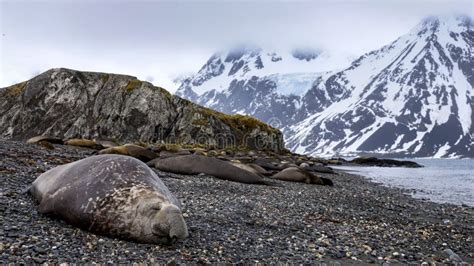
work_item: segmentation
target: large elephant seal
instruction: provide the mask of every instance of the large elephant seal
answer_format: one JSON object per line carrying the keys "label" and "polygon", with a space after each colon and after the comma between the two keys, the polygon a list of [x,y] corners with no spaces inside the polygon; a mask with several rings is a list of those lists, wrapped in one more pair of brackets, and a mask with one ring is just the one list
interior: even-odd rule
{"label": "large elephant seal", "polygon": [[116,154],[125,155],[129,156],[134,157],[144,162],[147,162],[153,159],[158,157],[158,154],[155,153],[147,149],[137,145],[131,144],[125,144],[125,145],[114,147],[112,147],[99,151],[99,154]]}
{"label": "large elephant seal", "polygon": [[286,181],[299,182],[303,182],[309,184],[328,185],[332,186],[333,184],[331,180],[323,177],[317,176],[309,172],[303,170],[296,167],[289,167],[272,176],[272,178],[273,178]]}
{"label": "large elephant seal", "polygon": [[264,184],[266,183],[262,177],[254,173],[239,168],[226,161],[223,161],[215,158],[198,155],[185,155],[183,156],[173,157],[162,159],[156,159],[148,163],[148,165],[156,168],[162,171],[170,172],[180,174],[194,175],[202,173],[221,179],[250,184]]}
{"label": "large elephant seal", "polygon": [[181,213],[179,202],[170,192],[153,170],[140,161],[134,158],[120,155],[97,155],[71,163],[56,167],[40,175],[32,184],[31,193],[39,202],[39,212],[54,215],[73,225],[95,232],[111,236],[147,243],[168,243],[175,239],[182,239],[188,236],[186,225]]}

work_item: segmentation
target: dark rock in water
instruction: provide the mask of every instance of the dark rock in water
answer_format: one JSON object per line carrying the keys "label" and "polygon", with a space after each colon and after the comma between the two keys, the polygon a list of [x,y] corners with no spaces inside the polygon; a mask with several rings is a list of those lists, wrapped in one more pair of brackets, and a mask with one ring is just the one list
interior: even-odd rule
{"label": "dark rock in water", "polygon": [[422,167],[424,166],[418,164],[418,163],[411,161],[402,161],[390,159],[380,159],[373,157],[358,157],[349,162],[351,163],[370,166],[389,167],[398,167],[417,168]]}
{"label": "dark rock in water", "polygon": [[328,185],[332,187],[333,183],[330,179],[318,176],[299,168],[295,167],[289,167],[272,176],[272,178],[288,181],[297,182],[301,182],[309,184]]}
{"label": "dark rock in water", "polygon": [[263,178],[256,174],[239,168],[228,162],[220,160],[215,158],[198,155],[187,155],[181,156],[154,160],[148,163],[149,166],[154,167],[162,171],[170,172],[179,174],[194,175],[202,173],[216,177],[221,179],[250,184],[264,184],[265,182]]}
{"label": "dark rock in water", "polygon": [[48,134],[66,139],[75,138],[98,139],[113,139],[122,143],[139,141],[150,143],[163,141],[171,143],[178,142],[185,144],[199,143],[219,147],[241,146],[253,149],[266,149],[279,152],[284,146],[281,132],[254,118],[240,115],[228,115],[205,108],[173,95],[164,89],[130,76],[90,72],[84,72],[61,68],[47,71],[23,83],[0,89],[0,138],[25,140],[33,136]]}

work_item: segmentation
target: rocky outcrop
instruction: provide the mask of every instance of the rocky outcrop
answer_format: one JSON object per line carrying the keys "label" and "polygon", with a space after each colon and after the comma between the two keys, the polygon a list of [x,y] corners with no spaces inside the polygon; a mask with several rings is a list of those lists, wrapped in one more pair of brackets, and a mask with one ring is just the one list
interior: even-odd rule
{"label": "rocky outcrop", "polygon": [[284,146],[281,132],[251,117],[238,115],[228,115],[205,108],[173,95],[164,89],[138,79],[132,76],[90,72],[83,72],[62,68],[49,70],[30,80],[0,90],[0,138],[25,140],[33,136],[44,135],[66,138],[110,139],[123,142],[139,141],[149,143],[164,142],[168,143],[197,144],[220,147],[233,148],[266,149],[279,152]]}
{"label": "rocky outcrop", "polygon": [[367,166],[389,167],[402,167],[413,168],[417,168],[424,167],[413,161],[402,161],[390,159],[381,159],[373,157],[360,157],[353,159],[350,163]]}

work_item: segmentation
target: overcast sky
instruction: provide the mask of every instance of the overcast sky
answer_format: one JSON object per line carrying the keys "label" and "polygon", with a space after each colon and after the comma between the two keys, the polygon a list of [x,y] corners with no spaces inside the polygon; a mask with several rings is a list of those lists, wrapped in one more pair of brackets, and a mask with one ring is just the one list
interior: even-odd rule
{"label": "overcast sky", "polygon": [[196,72],[214,52],[239,44],[248,43],[268,48],[289,49],[296,47],[312,47],[329,50],[334,53],[342,52],[356,56],[385,45],[411,29],[424,17],[431,15],[463,14],[473,16],[474,11],[473,0],[418,1],[412,0],[382,1],[278,1],[103,1],[99,4],[92,0],[80,1],[10,1],[0,0],[0,88],[28,79],[37,74],[53,67],[65,67],[84,70],[130,74],[149,81],[173,91],[175,86],[172,82],[173,78],[183,73]]}

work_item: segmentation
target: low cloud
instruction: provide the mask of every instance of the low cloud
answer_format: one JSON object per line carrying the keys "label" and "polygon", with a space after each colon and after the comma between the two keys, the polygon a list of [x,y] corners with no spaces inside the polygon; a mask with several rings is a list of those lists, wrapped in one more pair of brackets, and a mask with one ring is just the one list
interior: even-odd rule
{"label": "low cloud", "polygon": [[0,1],[1,10],[0,87],[31,78],[32,74],[54,67],[65,67],[96,71],[113,72],[134,75],[145,80],[152,80],[155,84],[173,90],[177,87],[173,79],[182,74],[197,71],[213,52],[231,47],[238,43],[254,44],[272,49],[292,49],[298,47],[312,47],[339,53],[358,55],[389,43],[415,26],[422,18],[431,15],[473,12],[473,1],[374,1],[314,1],[310,2],[290,1],[277,2],[263,1],[184,2],[152,1],[111,1],[98,3],[90,1],[36,1]]}

